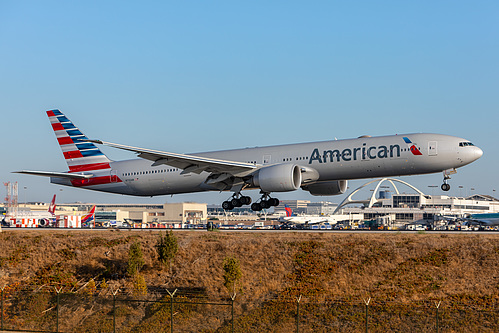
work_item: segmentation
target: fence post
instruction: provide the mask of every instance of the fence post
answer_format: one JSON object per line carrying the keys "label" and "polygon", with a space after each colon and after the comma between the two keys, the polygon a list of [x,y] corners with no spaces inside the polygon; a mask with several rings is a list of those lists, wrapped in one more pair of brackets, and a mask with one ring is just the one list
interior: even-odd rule
{"label": "fence post", "polygon": [[368,333],[368,307],[371,299],[370,296],[368,300],[364,299],[365,307],[365,332]]}
{"label": "fence post", "polygon": [[177,289],[174,290],[173,293],[170,293],[168,289],[166,289],[171,298],[170,316],[171,324],[170,322],[171,329],[171,333],[173,333],[173,299],[175,292],[176,294]]}
{"label": "fence post", "polygon": [[57,298],[56,313],[56,332],[59,332],[59,312],[60,302],[60,298],[59,296],[62,289],[62,287],[58,289],[56,287],[55,290],[57,294]]}
{"label": "fence post", "polygon": [[1,319],[0,330],[4,331],[4,290],[5,286],[4,285],[1,289],[1,316],[0,314]]}
{"label": "fence post", "polygon": [[234,293],[231,297],[231,313],[232,317],[231,324],[231,332],[234,333],[234,303],[236,295],[235,291]]}
{"label": "fence post", "polygon": [[438,304],[435,300],[436,312],[436,333],[440,332],[439,331],[439,306],[441,305],[441,301],[438,302]]}
{"label": "fence post", "polygon": [[119,290],[120,289],[116,289],[113,293],[113,332],[116,333],[116,295]]}
{"label": "fence post", "polygon": [[297,302],[297,306],[296,323],[296,332],[298,333],[299,331],[299,304],[302,297],[302,295],[300,295],[300,296],[296,298]]}

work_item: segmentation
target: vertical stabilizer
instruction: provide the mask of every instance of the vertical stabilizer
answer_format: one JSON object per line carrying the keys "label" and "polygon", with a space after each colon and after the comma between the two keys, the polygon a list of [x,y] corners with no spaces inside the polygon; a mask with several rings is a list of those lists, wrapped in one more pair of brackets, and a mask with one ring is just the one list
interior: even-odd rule
{"label": "vertical stabilizer", "polygon": [[87,215],[83,216],[81,220],[82,223],[88,223],[94,221],[95,213],[96,206],[94,205]]}
{"label": "vertical stabilizer", "polygon": [[111,160],[110,160],[101,152],[99,148],[92,143],[83,140],[89,140],[63,113],[56,109],[55,110],[46,111],[49,118],[59,144],[69,168],[69,172],[80,172],[96,170],[109,169]]}
{"label": "vertical stabilizer", "polygon": [[296,216],[293,212],[291,208],[287,205],[285,205],[286,217],[289,217]]}
{"label": "vertical stabilizer", "polygon": [[56,204],[55,203],[56,197],[55,193],[49,207],[48,212],[52,214],[53,216],[55,213]]}

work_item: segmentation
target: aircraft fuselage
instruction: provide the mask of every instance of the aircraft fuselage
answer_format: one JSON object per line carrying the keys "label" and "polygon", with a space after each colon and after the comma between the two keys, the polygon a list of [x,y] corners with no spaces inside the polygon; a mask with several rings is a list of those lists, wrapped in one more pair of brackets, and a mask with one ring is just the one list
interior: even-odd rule
{"label": "aircraft fuselage", "polygon": [[[281,164],[292,164],[316,170],[319,176],[316,182],[424,174],[440,172],[461,167],[474,161],[482,155],[481,149],[471,144],[468,140],[448,135],[420,133],[374,137],[364,137],[353,139],[326,141],[218,151],[190,154],[194,156],[249,163],[262,167]],[[52,177],[51,182],[63,185],[75,186],[100,191],[141,196],[153,196],[206,191],[219,189],[207,184],[208,172],[182,174],[183,170],[162,164],[154,167],[151,161],[139,158],[130,160],[110,162],[111,170],[92,171],[93,178],[77,182],[62,178]]]}

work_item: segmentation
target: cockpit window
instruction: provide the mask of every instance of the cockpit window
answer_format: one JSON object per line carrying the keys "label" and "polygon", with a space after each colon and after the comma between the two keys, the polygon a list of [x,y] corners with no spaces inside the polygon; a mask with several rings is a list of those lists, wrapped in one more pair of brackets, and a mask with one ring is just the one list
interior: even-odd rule
{"label": "cockpit window", "polygon": [[460,147],[473,146],[474,146],[474,144],[470,142],[460,142],[459,145]]}

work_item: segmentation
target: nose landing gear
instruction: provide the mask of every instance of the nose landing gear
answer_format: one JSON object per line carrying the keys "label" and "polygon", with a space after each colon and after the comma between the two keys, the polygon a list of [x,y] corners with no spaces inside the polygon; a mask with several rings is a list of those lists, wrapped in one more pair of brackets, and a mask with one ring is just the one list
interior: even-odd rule
{"label": "nose landing gear", "polygon": [[443,184],[441,185],[441,189],[444,191],[449,191],[451,187],[450,184],[447,183],[448,179],[452,178],[447,174],[444,171],[444,175]]}
{"label": "nose landing gear", "polygon": [[448,183],[444,183],[441,185],[441,189],[444,191],[449,191],[450,189],[450,185]]}

